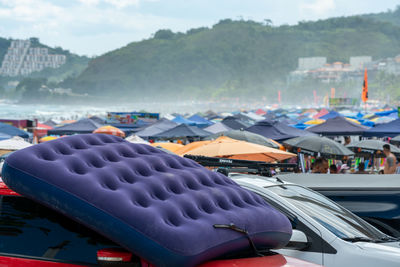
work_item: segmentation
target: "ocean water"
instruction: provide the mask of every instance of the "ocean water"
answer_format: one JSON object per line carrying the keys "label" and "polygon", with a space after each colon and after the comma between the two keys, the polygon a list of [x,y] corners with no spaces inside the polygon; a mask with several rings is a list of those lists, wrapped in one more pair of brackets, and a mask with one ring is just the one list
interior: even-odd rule
{"label": "ocean water", "polygon": [[101,116],[105,116],[109,112],[124,112],[143,111],[160,113],[161,116],[170,113],[188,113],[205,112],[210,109],[217,112],[230,112],[239,110],[263,107],[260,104],[254,105],[256,103],[242,103],[229,101],[215,102],[206,101],[208,102],[185,101],[187,102],[166,103],[162,102],[144,103],[137,103],[118,105],[62,105],[40,104],[30,104],[0,103],[0,119],[37,119],[40,121],[44,121],[48,119],[58,120],[77,119],[87,117],[94,115]]}

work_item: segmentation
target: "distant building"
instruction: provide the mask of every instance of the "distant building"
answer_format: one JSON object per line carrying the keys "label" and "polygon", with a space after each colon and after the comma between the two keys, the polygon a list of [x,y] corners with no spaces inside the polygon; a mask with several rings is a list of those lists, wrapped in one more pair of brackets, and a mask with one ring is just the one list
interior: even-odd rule
{"label": "distant building", "polygon": [[350,65],[352,69],[362,69],[366,63],[372,62],[372,57],[370,56],[359,56],[357,57],[350,57]]}
{"label": "distant building", "polygon": [[33,72],[42,70],[45,68],[58,68],[66,62],[66,56],[57,54],[48,54],[48,48],[31,47],[31,40],[13,40],[10,45],[5,56],[1,65],[0,72],[0,76],[10,76],[27,75]]}
{"label": "distant building", "polygon": [[338,62],[328,63],[325,57],[321,57],[299,58],[299,64],[297,69],[289,74],[288,80],[289,82],[298,81],[308,78],[326,83],[335,82],[339,82],[349,80],[355,80],[362,79],[364,65],[372,61],[372,57],[368,56],[359,56],[357,57],[351,57],[349,63]]}

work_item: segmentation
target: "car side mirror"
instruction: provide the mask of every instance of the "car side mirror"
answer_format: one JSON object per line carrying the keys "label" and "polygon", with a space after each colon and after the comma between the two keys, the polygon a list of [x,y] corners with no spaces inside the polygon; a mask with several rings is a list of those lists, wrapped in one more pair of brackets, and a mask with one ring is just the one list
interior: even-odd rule
{"label": "car side mirror", "polygon": [[97,260],[99,265],[101,266],[105,266],[109,267],[118,266],[140,267],[141,265],[141,260],[132,253],[121,248],[105,248],[97,251]]}
{"label": "car side mirror", "polygon": [[303,232],[299,230],[293,229],[291,239],[290,237],[289,243],[283,248],[285,249],[289,249],[302,250],[308,247],[311,243],[308,239],[304,232]]}

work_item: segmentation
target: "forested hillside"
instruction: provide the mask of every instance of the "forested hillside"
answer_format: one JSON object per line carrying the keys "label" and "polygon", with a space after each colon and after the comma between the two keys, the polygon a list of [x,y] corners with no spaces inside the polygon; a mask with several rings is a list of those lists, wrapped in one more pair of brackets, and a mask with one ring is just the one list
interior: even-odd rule
{"label": "forested hillside", "polygon": [[143,41],[131,43],[125,47],[108,53],[91,61],[87,69],[76,79],[70,79],[60,85],[71,88],[77,93],[101,96],[124,97],[153,97],[160,96],[164,99],[182,97],[206,98],[224,96],[247,96],[256,97],[260,95],[268,96],[275,95],[277,89],[284,89],[286,85],[286,77],[289,72],[296,69],[298,57],[315,56],[326,56],[330,62],[337,61],[348,62],[350,56],[370,55],[375,59],[394,56],[400,53],[400,28],[393,24],[355,16],[335,18],[313,22],[302,22],[294,26],[272,26],[267,23],[261,23],[250,21],[242,21],[222,20],[211,28],[192,29],[185,33],[175,33],[168,30],[160,30],[151,38]]}

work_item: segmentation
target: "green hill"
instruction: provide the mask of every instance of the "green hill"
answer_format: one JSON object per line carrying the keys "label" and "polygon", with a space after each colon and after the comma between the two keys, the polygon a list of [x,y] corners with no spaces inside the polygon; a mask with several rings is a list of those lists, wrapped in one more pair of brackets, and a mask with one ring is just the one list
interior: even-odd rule
{"label": "green hill", "polygon": [[158,96],[162,99],[174,99],[182,97],[207,98],[223,96],[275,96],[277,88],[285,88],[287,74],[297,67],[298,57],[317,56],[326,56],[329,62],[338,61],[348,62],[350,56],[370,55],[375,59],[394,56],[400,53],[400,28],[389,22],[382,22],[371,19],[355,16],[335,18],[313,22],[302,22],[294,26],[285,25],[277,27],[251,21],[242,21],[222,20],[211,28],[192,29],[185,33],[174,33],[169,30],[160,30],[149,39],[133,43],[92,60],[87,68],[75,79],[71,79],[60,85],[72,88],[77,93],[116,98],[120,97],[126,99],[132,98],[151,99]]}
{"label": "green hill", "polygon": [[386,22],[388,22],[398,26],[400,26],[400,5],[399,5],[395,8],[397,9],[386,11],[388,12],[383,12],[374,14],[370,14],[362,15],[362,17],[367,18],[373,19],[377,21]]}

